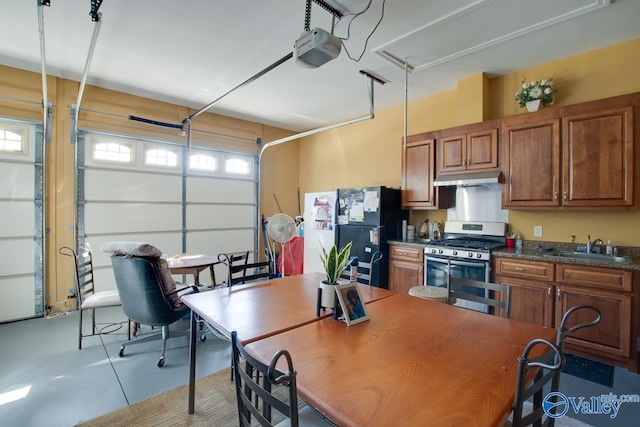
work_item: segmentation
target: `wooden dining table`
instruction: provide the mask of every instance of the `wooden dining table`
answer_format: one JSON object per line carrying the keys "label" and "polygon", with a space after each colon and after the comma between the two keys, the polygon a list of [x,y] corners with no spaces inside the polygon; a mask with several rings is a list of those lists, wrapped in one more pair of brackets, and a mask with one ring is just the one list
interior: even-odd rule
{"label": "wooden dining table", "polygon": [[554,341],[555,331],[549,328],[490,315],[402,294],[398,294],[371,303],[366,306],[370,320],[349,327],[344,323],[332,318],[327,318],[252,342],[245,348],[259,360],[268,365],[277,350],[286,349],[291,355],[297,375],[298,394],[329,419],[341,426],[435,425],[440,426],[501,426],[510,412],[515,394],[517,359],[528,342],[536,337]]}
{"label": "wooden dining table", "polygon": [[181,254],[167,257],[167,263],[171,274],[179,275],[180,274],[191,274],[194,278],[194,283],[196,286],[200,286],[199,275],[202,271],[208,268],[211,269],[212,287],[214,284],[214,278],[213,267],[217,264],[219,264],[218,258],[210,255],[200,254]]}
{"label": "wooden dining table", "polygon": [[[198,293],[186,295],[180,298],[191,310],[190,358],[189,381],[189,414],[194,413],[196,350],[195,352],[197,321],[203,321],[220,333],[230,339],[231,331],[236,331],[241,342],[245,344],[305,325],[333,315],[332,309],[321,313],[320,317],[316,316],[318,287],[325,275],[318,272],[284,277]],[[395,295],[395,293],[385,289],[358,284],[363,300],[365,304]]]}

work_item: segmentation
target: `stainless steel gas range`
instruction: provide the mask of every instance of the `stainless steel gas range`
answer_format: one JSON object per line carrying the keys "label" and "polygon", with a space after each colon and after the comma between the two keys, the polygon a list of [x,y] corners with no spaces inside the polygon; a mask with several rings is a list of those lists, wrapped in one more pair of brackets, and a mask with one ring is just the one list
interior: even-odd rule
{"label": "stainless steel gas range", "polygon": [[[484,222],[446,221],[443,239],[428,242],[425,247],[425,269],[425,286],[446,287],[450,277],[456,277],[488,282],[490,277],[491,250],[504,247],[506,243],[507,224],[502,222]],[[488,312],[488,306],[472,302],[461,301],[455,304],[478,311]]]}

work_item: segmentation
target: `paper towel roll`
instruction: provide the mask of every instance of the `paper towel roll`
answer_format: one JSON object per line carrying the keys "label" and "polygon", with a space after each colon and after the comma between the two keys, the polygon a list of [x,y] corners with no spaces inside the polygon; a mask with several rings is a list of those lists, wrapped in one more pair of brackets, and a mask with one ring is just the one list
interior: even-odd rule
{"label": "paper towel roll", "polygon": [[406,240],[407,228],[407,220],[403,220],[402,223],[402,240]]}

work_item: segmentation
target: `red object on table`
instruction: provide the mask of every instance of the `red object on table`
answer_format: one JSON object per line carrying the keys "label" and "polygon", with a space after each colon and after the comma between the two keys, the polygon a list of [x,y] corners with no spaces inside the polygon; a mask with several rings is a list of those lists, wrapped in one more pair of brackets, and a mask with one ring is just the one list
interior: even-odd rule
{"label": "red object on table", "polygon": [[284,276],[298,275],[303,273],[304,253],[304,237],[293,237],[293,239],[288,242],[284,243],[282,250],[278,255],[278,272],[282,274],[284,270]]}

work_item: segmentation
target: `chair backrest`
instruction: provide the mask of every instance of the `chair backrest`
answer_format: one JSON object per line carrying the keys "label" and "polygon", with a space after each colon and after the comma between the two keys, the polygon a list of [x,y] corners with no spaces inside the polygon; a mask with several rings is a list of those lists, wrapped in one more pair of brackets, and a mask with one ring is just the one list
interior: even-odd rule
{"label": "chair backrest", "polygon": [[77,297],[76,302],[79,308],[81,306],[85,299],[96,293],[93,275],[93,262],[91,250],[85,247],[80,247],[78,254],[72,248],[65,246],[59,248],[58,252],[62,255],[72,257],[74,261],[75,271]]}
{"label": "chair backrest", "polygon": [[158,266],[158,261],[148,257],[113,255],[111,259],[115,278],[123,310],[129,319],[144,324],[152,326],[162,326],[171,324],[186,314],[188,308],[183,305],[177,305],[168,296]]}
{"label": "chair backrest", "polygon": [[[543,406],[543,393],[557,393],[558,389],[554,389],[552,379],[563,369],[565,362],[564,354],[555,344],[543,339],[534,339],[527,344],[523,352],[518,358],[518,371],[512,423],[513,427],[521,427],[531,425],[553,427],[555,418],[546,415]],[[550,350],[540,356],[529,359],[529,352],[538,345],[546,345]],[[533,396],[533,404],[531,412],[525,415],[523,408],[525,401]],[[527,373],[534,368],[538,369],[533,379],[528,382]],[[555,395],[546,394],[551,402],[555,401]],[[543,388],[551,381],[552,387],[548,390]],[[548,410],[554,415],[555,407]]]}
{"label": "chair backrest", "polygon": [[[560,324],[557,329],[556,344],[562,352],[564,349],[564,342],[567,334],[583,328],[597,325],[601,319],[601,313],[599,309],[595,307],[587,305],[579,305],[569,308],[564,314]],[[567,326],[571,317],[580,310],[587,311],[592,311],[597,315],[595,319],[577,324],[567,328]]]}
{"label": "chair backrest", "polygon": [[[235,374],[235,383],[240,427],[249,427],[252,422],[252,418],[262,426],[274,426],[272,419],[274,409],[282,415],[276,415],[277,421],[283,416],[290,419],[290,426],[298,427],[298,408],[296,378],[296,371],[294,370],[290,354],[285,350],[281,350],[274,355],[269,366],[258,361],[245,351],[235,330],[232,334],[233,367]],[[280,357],[284,357],[287,364],[287,373],[282,373],[275,369],[276,365]],[[273,385],[280,385],[278,393],[273,392]],[[244,359],[244,368],[240,363]]]}
{"label": "chair backrest", "polygon": [[247,250],[246,252],[222,253],[218,255],[218,260],[228,267],[227,286],[232,286],[238,284],[243,284],[247,282],[259,279],[270,279],[270,272],[271,263],[267,261],[248,263],[249,253]]}
{"label": "chair backrest", "polygon": [[[564,352],[564,346],[566,337],[568,333],[573,332],[586,327],[597,325],[601,319],[601,313],[599,309],[595,307],[587,305],[578,305],[570,308],[564,313],[560,324],[557,329],[556,341],[555,344],[561,352]],[[569,327],[568,326],[570,319],[579,311],[591,311],[596,314],[595,319],[582,322]],[[555,375],[552,388],[559,389],[560,379],[560,371],[558,371]],[[584,313],[584,317],[588,314]]]}
{"label": "chair backrest", "polygon": [[460,278],[449,276],[447,283],[447,304],[457,300],[464,300],[484,304],[494,308],[503,310],[504,317],[510,318],[511,294],[511,290],[509,285],[505,285]]}

